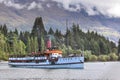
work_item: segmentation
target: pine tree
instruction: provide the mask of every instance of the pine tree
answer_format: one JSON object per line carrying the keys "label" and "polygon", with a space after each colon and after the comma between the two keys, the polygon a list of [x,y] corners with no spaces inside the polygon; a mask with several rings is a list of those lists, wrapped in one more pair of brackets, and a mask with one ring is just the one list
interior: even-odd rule
{"label": "pine tree", "polygon": [[6,24],[3,25],[2,33],[6,36],[7,36],[8,30]]}
{"label": "pine tree", "polygon": [[7,60],[8,58],[7,53],[8,53],[6,49],[7,49],[6,37],[0,32],[0,60]]}
{"label": "pine tree", "polygon": [[58,38],[60,37],[59,30],[57,28],[55,32],[55,37],[59,37]]}
{"label": "pine tree", "polygon": [[69,44],[70,31],[67,26],[65,37],[66,41],[65,39],[65,43],[68,48]]}
{"label": "pine tree", "polygon": [[1,32],[0,35],[0,51],[5,52],[6,52],[6,48],[5,50],[6,46],[6,38]]}
{"label": "pine tree", "polygon": [[72,33],[67,27],[67,30],[65,36],[66,40],[65,43],[67,47],[70,46],[73,48],[74,48],[74,38]]}
{"label": "pine tree", "polygon": [[104,41],[105,40],[100,39],[99,41],[100,53],[103,54],[107,54],[108,52],[107,51],[107,47]]}
{"label": "pine tree", "polygon": [[54,32],[52,28],[50,27],[48,34],[54,35]]}
{"label": "pine tree", "polygon": [[35,20],[34,24],[31,35],[34,36],[36,36],[45,35],[46,33],[42,19],[42,17],[37,17]]}
{"label": "pine tree", "polygon": [[18,35],[18,31],[15,27],[15,29],[14,33],[17,35]]}
{"label": "pine tree", "polygon": [[30,44],[32,53],[33,52],[37,52],[38,50],[38,45],[41,45],[39,44],[38,43],[38,38],[36,37],[31,37],[31,41]]}
{"label": "pine tree", "polygon": [[22,41],[26,44],[27,44],[27,40],[29,36],[30,38],[30,32],[26,31],[25,30],[23,37],[24,41]]}
{"label": "pine tree", "polygon": [[44,35],[48,34],[47,33],[45,30],[44,25],[42,19],[42,17],[37,17],[35,20],[34,25],[32,31],[31,36],[39,38],[38,39],[38,43],[39,51],[41,51],[41,49],[42,45],[40,45],[42,41],[40,40],[42,40],[41,37],[42,37],[42,35],[44,40]]}
{"label": "pine tree", "polygon": [[18,47],[19,45],[17,53],[24,55],[26,54],[26,50],[25,52],[26,47],[24,43],[22,42],[24,41],[19,40],[18,43]]}
{"label": "pine tree", "polygon": [[28,54],[32,52],[32,48],[30,47],[32,47],[31,42],[31,40],[29,36],[27,40],[26,49]]}
{"label": "pine tree", "polygon": [[19,42],[18,44],[18,39],[14,34],[13,41],[13,53],[16,54],[20,54],[18,52]]}
{"label": "pine tree", "polygon": [[118,53],[120,56],[120,40],[119,38],[118,45]]}
{"label": "pine tree", "polygon": [[0,31],[2,31],[2,25],[0,25]]}
{"label": "pine tree", "polygon": [[24,34],[21,30],[20,32],[19,39],[23,41],[24,43]]}
{"label": "pine tree", "polygon": [[45,49],[45,44],[44,39],[45,38],[41,37],[41,51],[42,53]]}

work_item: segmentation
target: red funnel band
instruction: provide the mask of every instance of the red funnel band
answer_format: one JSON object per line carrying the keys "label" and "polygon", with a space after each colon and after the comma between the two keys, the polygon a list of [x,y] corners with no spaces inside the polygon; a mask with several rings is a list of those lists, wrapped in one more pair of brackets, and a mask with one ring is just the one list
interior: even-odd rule
{"label": "red funnel band", "polygon": [[51,48],[51,41],[49,39],[47,42],[47,48]]}

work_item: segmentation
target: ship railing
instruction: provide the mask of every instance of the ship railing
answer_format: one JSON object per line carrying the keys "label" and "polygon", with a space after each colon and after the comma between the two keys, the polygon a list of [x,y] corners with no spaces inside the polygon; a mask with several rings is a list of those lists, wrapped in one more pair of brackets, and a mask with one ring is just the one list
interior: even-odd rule
{"label": "ship railing", "polygon": [[9,58],[9,60],[33,60],[35,58],[33,57],[26,57],[22,58]]}
{"label": "ship railing", "polygon": [[35,60],[46,60],[48,58],[46,57],[35,57]]}

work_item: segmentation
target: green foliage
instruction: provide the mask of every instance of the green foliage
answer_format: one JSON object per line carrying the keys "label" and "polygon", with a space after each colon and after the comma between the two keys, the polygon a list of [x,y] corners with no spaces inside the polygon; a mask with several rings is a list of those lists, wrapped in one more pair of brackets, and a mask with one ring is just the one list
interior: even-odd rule
{"label": "green foliage", "polygon": [[107,49],[106,43],[101,39],[99,41],[100,52],[103,54],[108,54]]}
{"label": "green foliage", "polygon": [[89,60],[90,61],[97,61],[98,57],[95,55],[90,55]]}
{"label": "green foliage", "polygon": [[8,59],[8,54],[4,53],[6,52],[0,51],[0,60],[4,60],[7,61]]}
{"label": "green foliage", "polygon": [[104,37],[100,35],[97,34],[97,31],[96,33],[92,31],[91,33],[88,29],[88,31],[89,32],[85,33],[79,28],[79,25],[77,25],[73,24],[72,28],[70,29],[67,28],[67,30],[65,36],[65,42],[66,46],[70,45],[72,48],[73,49],[89,50],[95,55],[105,54],[109,54],[110,52],[114,52],[116,48],[115,43],[112,42],[108,40]]}
{"label": "green foliage", "polygon": [[120,62],[120,55],[118,55],[118,59]]}
{"label": "green foliage", "polygon": [[118,54],[120,54],[120,40],[119,38],[118,47]]}
{"label": "green foliage", "polygon": [[67,48],[63,43],[60,48],[62,50],[63,54],[63,56],[66,56],[67,54]]}
{"label": "green foliage", "polygon": [[30,37],[32,38],[28,37],[27,43],[26,47],[27,53],[36,52],[38,51],[38,41],[37,37]]}
{"label": "green foliage", "polygon": [[40,43],[41,47],[41,51],[42,53],[45,49],[45,43],[43,37],[41,37],[41,45]]}
{"label": "green foliage", "polygon": [[79,49],[80,50],[72,50],[72,49],[70,50],[74,52],[71,53],[80,54],[83,52]]}
{"label": "green foliage", "polygon": [[104,56],[106,57],[107,61],[110,61],[110,56],[108,55]]}
{"label": "green foliage", "polygon": [[85,50],[87,51],[82,52],[84,53],[85,61],[89,61],[90,59],[91,54],[92,55],[91,51]]}
{"label": "green foliage", "polygon": [[18,31],[15,27],[15,29],[14,33],[17,35],[18,35]]}
{"label": "green foliage", "polygon": [[24,41],[19,40],[18,43],[19,48],[18,49],[17,53],[19,53],[25,55],[26,53],[25,48],[26,50],[26,47],[24,43],[22,42]]}
{"label": "green foliage", "polygon": [[92,55],[91,51],[84,51],[85,62],[86,61],[97,61],[98,59],[99,58],[95,55]]}
{"label": "green foliage", "polygon": [[7,60],[8,58],[8,52],[7,47],[6,38],[1,32],[0,34],[0,60]]}
{"label": "green foliage", "polygon": [[118,60],[118,56],[114,53],[110,53],[109,56],[110,56],[110,60],[113,61],[117,61]]}
{"label": "green foliage", "polygon": [[26,48],[26,50],[28,54],[32,52],[32,50],[31,39],[32,38],[28,37]]}
{"label": "green foliage", "polygon": [[91,50],[93,54],[99,55],[100,53],[100,47],[98,43],[93,39],[91,39],[90,47],[91,45],[90,50]]}
{"label": "green foliage", "polygon": [[6,47],[6,38],[1,32],[0,34],[0,50],[4,52]]}
{"label": "green foliage", "polygon": [[109,61],[110,59],[111,58],[107,55],[99,55],[98,58],[99,61]]}
{"label": "green foliage", "polygon": [[1,33],[5,36],[7,36],[8,32],[8,30],[6,25],[5,23],[2,27],[1,25]]}
{"label": "green foliage", "polygon": [[9,51],[13,54],[25,54],[26,53],[25,48],[26,50],[26,45],[22,42],[24,41],[18,40],[18,38],[15,33],[12,39],[12,43],[11,41],[12,44],[10,44],[11,46],[11,51]]}

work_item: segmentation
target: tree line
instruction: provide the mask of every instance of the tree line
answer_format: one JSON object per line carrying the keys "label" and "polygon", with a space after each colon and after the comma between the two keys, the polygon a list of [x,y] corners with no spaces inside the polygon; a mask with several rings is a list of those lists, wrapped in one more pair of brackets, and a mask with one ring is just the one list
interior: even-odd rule
{"label": "tree line", "polygon": [[100,60],[103,61],[114,60],[118,60],[120,51],[120,41],[119,39],[118,47],[116,46],[114,42],[113,42],[101,35],[96,32],[92,31],[83,32],[82,30],[78,24],[74,24],[70,27],[68,28],[67,26],[66,31],[67,32],[63,34],[60,30],[56,29],[57,30],[54,30],[50,27],[48,31],[46,30],[45,29],[43,22],[41,17],[37,17],[34,22],[33,27],[31,31],[26,31],[24,32],[20,31],[20,32],[16,29],[12,31],[9,31],[6,25],[1,25],[0,28],[0,59],[6,60],[8,59],[8,55],[12,54],[15,55],[27,55],[33,52],[43,52],[46,48],[46,36],[49,35],[51,36],[52,46],[57,46],[63,51],[63,55],[66,56],[67,56],[72,53],[73,54],[79,54],[83,52],[85,56],[85,60],[88,61]]}

